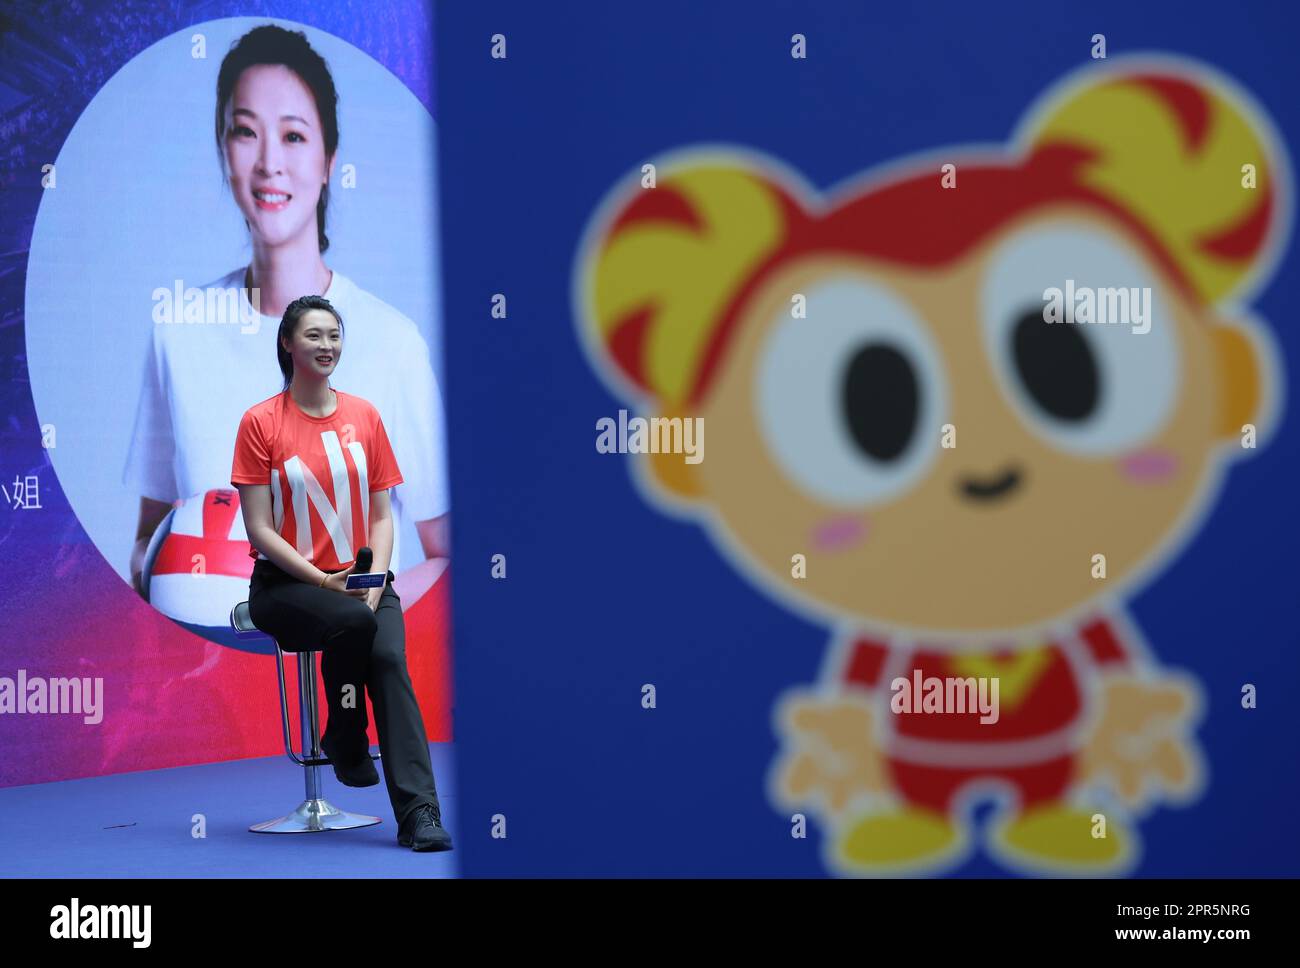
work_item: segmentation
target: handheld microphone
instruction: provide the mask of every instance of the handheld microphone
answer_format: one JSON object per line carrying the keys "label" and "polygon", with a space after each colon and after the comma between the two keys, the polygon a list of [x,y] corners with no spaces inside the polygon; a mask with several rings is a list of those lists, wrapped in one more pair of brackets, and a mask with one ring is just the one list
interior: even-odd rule
{"label": "handheld microphone", "polygon": [[373,563],[373,553],[371,548],[363,547],[358,550],[354,566],[345,583],[345,589],[352,590],[363,588],[367,589],[381,587],[386,582],[386,573],[380,574],[370,574],[369,571]]}
{"label": "handheld microphone", "polygon": [[358,574],[369,573],[373,559],[373,554],[372,549],[367,546],[358,550],[354,567],[353,573]]}

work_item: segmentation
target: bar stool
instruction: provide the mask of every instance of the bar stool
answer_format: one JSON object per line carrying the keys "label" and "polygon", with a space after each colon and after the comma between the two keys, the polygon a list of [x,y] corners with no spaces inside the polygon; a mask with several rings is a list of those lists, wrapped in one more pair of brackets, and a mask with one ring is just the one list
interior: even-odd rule
{"label": "bar stool", "polygon": [[[383,822],[378,817],[351,813],[337,808],[321,796],[320,767],[330,764],[320,747],[316,673],[317,651],[299,652],[297,660],[302,755],[297,754],[292,747],[283,650],[273,638],[275,648],[285,750],[286,755],[305,770],[305,798],[293,812],[281,817],[252,825],[249,831],[263,833],[285,833],[316,832],[369,826]],[[247,601],[234,605],[230,618],[232,629],[239,638],[266,636],[252,621]],[[371,759],[379,759],[381,755],[374,753]]]}

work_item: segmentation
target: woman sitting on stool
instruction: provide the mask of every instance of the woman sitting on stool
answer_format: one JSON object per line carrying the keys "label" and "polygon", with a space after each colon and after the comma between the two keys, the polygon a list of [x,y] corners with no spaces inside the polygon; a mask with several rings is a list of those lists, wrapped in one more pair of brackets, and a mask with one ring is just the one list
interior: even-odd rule
{"label": "woman sitting on stool", "polygon": [[[287,651],[320,650],[329,719],[321,743],[339,781],[352,787],[378,784],[378,774],[369,755],[365,691],[373,703],[387,789],[399,828],[398,843],[419,850],[450,850],[451,837],[443,827],[423,721],[406,665],[404,620],[389,565],[394,535],[389,490],[403,480],[378,410],[363,398],[330,388],[329,379],[341,355],[343,320],[324,296],[305,296],[293,301],[282,316],[276,350],[285,382],[283,391],[246,410],[238,428],[231,482],[238,490],[254,563],[248,602],[252,622]],[[383,587],[349,590],[344,583],[356,567],[356,551],[367,546],[373,550],[373,571],[388,573]]]}

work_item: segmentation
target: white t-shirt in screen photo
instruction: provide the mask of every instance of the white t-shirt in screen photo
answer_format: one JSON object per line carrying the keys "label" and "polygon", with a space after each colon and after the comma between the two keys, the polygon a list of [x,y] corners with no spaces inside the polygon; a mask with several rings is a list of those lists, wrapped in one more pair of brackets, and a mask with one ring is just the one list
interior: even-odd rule
{"label": "white t-shirt in screen photo", "polygon": [[[213,488],[229,488],[229,474],[239,422],[246,410],[284,387],[275,351],[280,318],[254,313],[242,288],[246,270],[242,267],[201,289],[239,290],[240,320],[259,320],[254,332],[238,321],[193,323],[154,323],[122,481],[142,496],[168,502],[197,495]],[[343,319],[342,351],[330,385],[368,400],[379,411],[405,481],[394,489],[394,571],[419,561],[423,554],[404,564],[398,551],[405,526],[436,517],[448,511],[443,407],[427,344],[415,323],[335,270],[325,295]]]}

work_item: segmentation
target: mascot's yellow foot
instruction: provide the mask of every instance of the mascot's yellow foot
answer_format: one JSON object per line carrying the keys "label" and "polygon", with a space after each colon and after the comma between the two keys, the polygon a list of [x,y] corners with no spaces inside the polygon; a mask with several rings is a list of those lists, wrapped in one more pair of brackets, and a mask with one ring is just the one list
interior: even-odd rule
{"label": "mascot's yellow foot", "polygon": [[1127,867],[1132,856],[1135,837],[1112,816],[1105,817],[1104,836],[1095,836],[1101,829],[1091,812],[1068,808],[1060,803],[1033,809],[1013,818],[994,832],[991,845],[1010,862],[1020,866],[1067,873],[1113,873]]}
{"label": "mascot's yellow foot", "polygon": [[957,853],[963,839],[958,830],[945,815],[919,808],[908,808],[901,811],[869,815],[849,824],[833,845],[833,865],[848,872],[863,873],[900,873],[927,869],[950,859]]}

